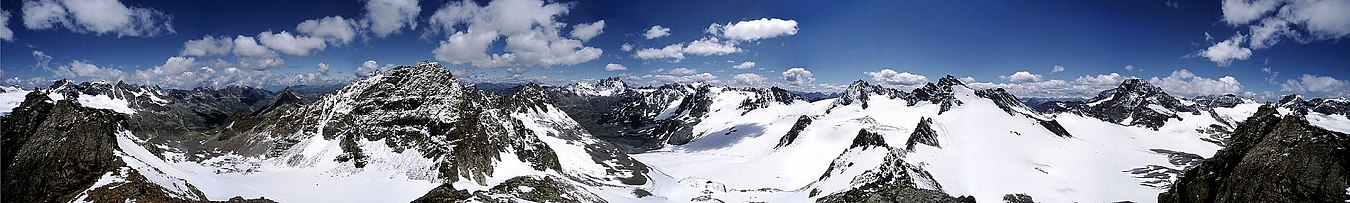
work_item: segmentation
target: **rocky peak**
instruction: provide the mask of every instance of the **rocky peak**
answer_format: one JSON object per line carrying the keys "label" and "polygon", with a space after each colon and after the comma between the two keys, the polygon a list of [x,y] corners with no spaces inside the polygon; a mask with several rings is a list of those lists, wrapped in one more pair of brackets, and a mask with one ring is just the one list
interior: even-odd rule
{"label": "rocky peak", "polygon": [[939,114],[948,110],[954,105],[962,105],[962,102],[956,99],[953,91],[953,87],[967,88],[963,82],[951,75],[948,75],[940,79],[938,83],[928,83],[922,87],[913,90],[914,98],[921,101],[927,101],[931,103],[940,105]]}
{"label": "rocky peak", "polygon": [[831,110],[835,107],[855,104],[859,104],[865,110],[868,106],[867,101],[872,94],[875,94],[884,96],[889,95],[887,90],[888,89],[879,85],[874,85],[862,80],[857,80],[847,87],[834,102],[831,106]]}
{"label": "rocky peak", "polygon": [[268,101],[265,106],[253,112],[251,115],[256,116],[284,108],[296,108],[309,103],[309,101],[297,93],[288,85],[286,88],[279,92],[270,99]]}
{"label": "rocky peak", "polygon": [[939,86],[957,86],[955,85],[965,86],[964,82],[961,81],[957,78],[951,75],[947,75],[942,78],[940,78],[938,83],[936,84]]}
{"label": "rocky peak", "polygon": [[548,106],[551,102],[545,91],[545,89],[536,83],[531,82],[524,85],[517,91],[507,98],[506,102],[510,104],[508,107],[514,108],[519,111],[523,112],[531,109],[546,112],[549,110]]}
{"label": "rocky peak", "polygon": [[1202,106],[1209,108],[1216,108],[1220,107],[1227,108],[1231,108],[1246,102],[1241,98],[1234,94],[1225,94],[1221,95],[1216,95],[1200,96],[1191,100]]}
{"label": "rocky peak", "polygon": [[1016,115],[1020,112],[1027,113],[1033,113],[1032,109],[1023,103],[1019,99],[1002,88],[998,88],[992,89],[979,90],[975,92],[977,96],[991,100],[1001,109],[1010,115]]}
{"label": "rocky peak", "polygon": [[1116,88],[1104,91],[1084,104],[1085,108],[1082,113],[1105,121],[1124,125],[1141,126],[1154,129],[1161,127],[1170,119],[1181,119],[1177,114],[1181,112],[1199,113],[1191,106],[1182,105],[1181,101],[1169,95],[1160,88],[1140,79],[1132,78],[1124,81]]}
{"label": "rocky peak", "polygon": [[[1158,196],[1158,202],[1341,202],[1350,198],[1345,189],[1350,181],[1350,150],[1350,136],[1311,125],[1303,116],[1293,115],[1281,116],[1274,106],[1265,105],[1234,130],[1230,144],[1205,160],[1197,167],[1186,171],[1169,190]],[[1270,188],[1292,188],[1274,191]]]}
{"label": "rocky peak", "polygon": [[625,93],[630,92],[630,88],[620,77],[611,77],[595,81],[580,81],[566,86],[565,89],[574,95],[595,96],[612,96]]}

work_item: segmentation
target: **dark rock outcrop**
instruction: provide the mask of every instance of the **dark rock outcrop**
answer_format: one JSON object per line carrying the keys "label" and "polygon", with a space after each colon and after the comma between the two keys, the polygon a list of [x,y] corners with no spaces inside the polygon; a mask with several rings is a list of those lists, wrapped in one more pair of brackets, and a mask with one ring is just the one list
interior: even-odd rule
{"label": "dark rock outcrop", "polygon": [[921,144],[941,148],[940,142],[938,143],[936,131],[932,127],[932,118],[921,118],[920,122],[917,124],[906,143],[905,150],[914,151],[916,144]]}
{"label": "dark rock outcrop", "polygon": [[813,119],[806,115],[801,115],[797,120],[795,124],[789,129],[788,133],[783,136],[775,147],[776,148],[781,148],[790,145],[799,136],[800,132],[804,130],[808,126],[812,123]]}
{"label": "dark rock outcrop", "polygon": [[1345,189],[1350,185],[1350,147],[1350,138],[1345,134],[1322,129],[1312,125],[1299,115],[1280,116],[1273,106],[1266,105],[1260,108],[1256,114],[1249,118],[1234,131],[1230,144],[1192,170],[1187,171],[1169,190],[1158,197],[1159,202],[1341,202],[1350,198]]}

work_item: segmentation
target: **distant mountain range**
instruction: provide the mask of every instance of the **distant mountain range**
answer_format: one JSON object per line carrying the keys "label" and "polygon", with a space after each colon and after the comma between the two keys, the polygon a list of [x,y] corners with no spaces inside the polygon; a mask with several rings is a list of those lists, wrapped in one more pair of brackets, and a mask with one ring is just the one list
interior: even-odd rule
{"label": "distant mountain range", "polygon": [[209,202],[805,202],[1340,202],[1350,199],[1350,99],[1286,97],[1273,104],[1227,95],[1178,98],[1143,80],[1129,79],[1088,99],[1021,98],[1002,89],[973,89],[951,75],[910,91],[857,81],[838,93],[804,93],[777,88],[745,88],[696,83],[635,87],[617,77],[558,86],[459,82],[444,66],[426,62],[382,71],[343,87],[290,87],[275,91],[243,87],[179,90],[121,83],[60,81],[41,89],[0,88],[0,150],[3,192],[7,202]]}

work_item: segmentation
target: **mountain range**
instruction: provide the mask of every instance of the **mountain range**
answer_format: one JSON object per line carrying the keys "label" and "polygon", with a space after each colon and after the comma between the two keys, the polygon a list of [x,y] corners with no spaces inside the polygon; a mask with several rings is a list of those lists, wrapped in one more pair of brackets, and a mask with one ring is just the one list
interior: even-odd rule
{"label": "mountain range", "polygon": [[951,75],[908,91],[858,80],[838,93],[800,93],[777,87],[734,87],[697,83],[634,87],[617,77],[556,86],[465,83],[457,80],[448,69],[432,62],[383,70],[340,88],[287,88],[276,92],[249,87],[203,88],[180,90],[122,83],[58,81],[41,89],[0,88],[0,174],[5,202],[732,202],[1342,202],[1350,198],[1350,99],[1287,96],[1276,102],[1261,102],[1229,94],[1186,98],[1174,96],[1142,79],[1130,79],[1087,100],[1022,98],[1002,89],[974,89]]}

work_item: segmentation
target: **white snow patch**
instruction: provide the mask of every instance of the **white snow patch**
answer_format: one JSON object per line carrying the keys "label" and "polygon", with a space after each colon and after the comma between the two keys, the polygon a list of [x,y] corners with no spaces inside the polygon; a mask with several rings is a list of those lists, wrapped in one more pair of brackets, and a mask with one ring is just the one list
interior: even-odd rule
{"label": "white snow patch", "polygon": [[119,99],[113,99],[106,95],[86,95],[82,94],[77,99],[80,104],[87,107],[95,108],[112,110],[119,113],[129,114],[133,114],[137,111],[129,107],[129,103],[127,100]]}

